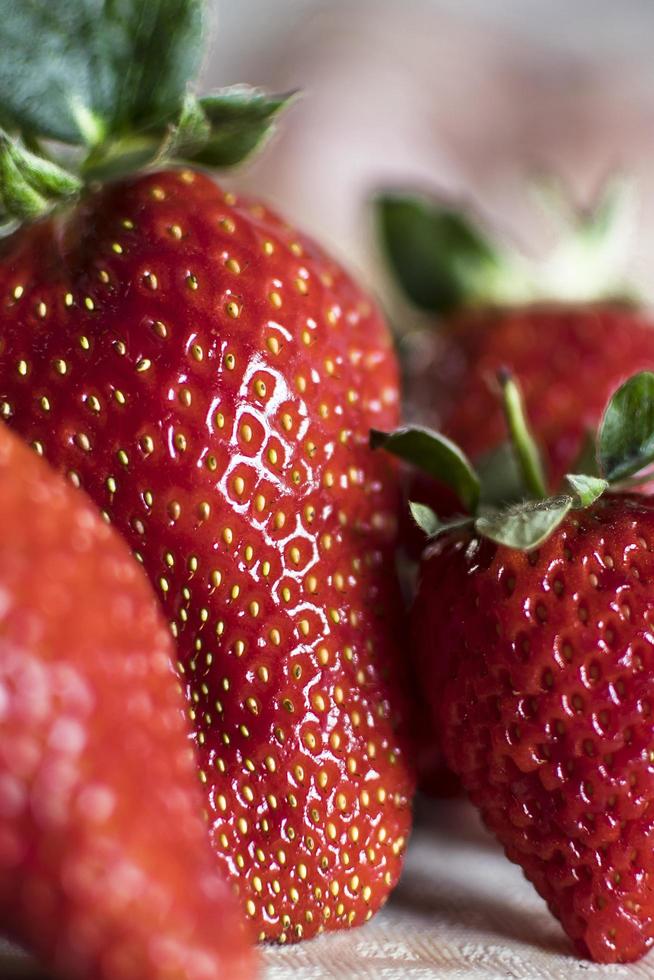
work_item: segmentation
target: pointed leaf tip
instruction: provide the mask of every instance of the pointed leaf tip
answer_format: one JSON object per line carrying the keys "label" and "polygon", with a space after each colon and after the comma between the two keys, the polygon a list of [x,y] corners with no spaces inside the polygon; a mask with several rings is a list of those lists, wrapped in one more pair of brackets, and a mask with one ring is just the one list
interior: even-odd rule
{"label": "pointed leaf tip", "polygon": [[456,530],[470,527],[474,524],[472,517],[456,517],[446,521],[441,521],[433,510],[427,505],[416,502],[409,502],[409,508],[412,516],[417,525],[426,535],[429,539],[433,539],[445,533]]}
{"label": "pointed leaf tip", "polygon": [[471,513],[475,512],[479,500],[480,488],[479,477],[465,454],[450,440],[441,434],[422,427],[416,426],[401,428],[391,433],[385,433],[374,430],[370,431],[369,441],[373,449],[382,448],[403,460],[414,465],[424,472],[445,484],[454,491],[466,509]]}
{"label": "pointed leaf tip", "polygon": [[585,474],[566,474],[566,480],[575,495],[574,506],[582,508],[588,507],[598,499],[608,488],[610,484],[606,480]]}
{"label": "pointed leaf tip", "polygon": [[615,483],[637,473],[654,460],[654,372],[644,371],[630,377],[611,397],[601,421],[598,440],[598,458],[601,474],[611,483]]}

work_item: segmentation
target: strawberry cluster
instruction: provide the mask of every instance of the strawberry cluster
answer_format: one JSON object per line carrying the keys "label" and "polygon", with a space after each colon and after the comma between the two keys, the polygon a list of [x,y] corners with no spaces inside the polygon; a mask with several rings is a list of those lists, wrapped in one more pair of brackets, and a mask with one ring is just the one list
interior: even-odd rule
{"label": "strawberry cluster", "polygon": [[[481,235],[452,211],[391,194],[377,202],[387,251],[413,302],[447,316],[436,385],[416,386],[444,431],[400,426],[399,368],[390,333],[378,308],[337,262],[263,203],[223,190],[201,168],[233,166],[265,138],[288,99],[238,85],[198,98],[187,85],[197,70],[203,11],[198,0],[135,0],[98,9],[68,0],[20,5],[0,2],[0,215],[3,237],[0,259],[0,928],[63,977],[156,980],[251,977],[256,967],[251,941],[292,942],[364,923],[384,904],[398,880],[410,830],[418,740],[431,763],[422,783],[459,779],[512,860],[519,862],[583,953],[601,962],[638,959],[654,941],[654,679],[654,508],[645,492],[654,445],[654,336],[646,319],[608,294],[595,306],[568,292],[565,305],[546,305],[538,277],[501,260]],[[411,619],[412,657],[395,561],[401,537],[406,550],[425,546]],[[403,534],[402,482],[420,535]],[[406,463],[419,465],[426,477],[406,476]]]}

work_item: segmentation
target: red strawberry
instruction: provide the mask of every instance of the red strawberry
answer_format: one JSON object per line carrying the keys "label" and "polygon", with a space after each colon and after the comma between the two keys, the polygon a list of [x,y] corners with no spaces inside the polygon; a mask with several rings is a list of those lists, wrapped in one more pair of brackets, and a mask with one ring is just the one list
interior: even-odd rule
{"label": "red strawberry", "polygon": [[[418,683],[430,702],[433,731],[448,763],[513,861],[520,865],[583,954],[603,963],[640,958],[654,942],[654,770],[652,766],[654,679],[654,501],[643,495],[602,494],[610,482],[624,481],[654,460],[654,373],[631,378],[613,397],[603,418],[597,454],[603,478],[570,475],[568,491],[550,499],[530,500],[506,509],[474,503],[480,494],[474,471],[440,436],[422,437],[422,459],[439,457],[442,477],[471,502],[473,516],[463,523],[439,525],[432,513],[414,507],[415,514],[436,539],[425,552],[413,615]],[[541,482],[537,455],[524,428],[517,392],[507,380],[504,397],[521,472],[533,496]],[[378,439],[407,458],[410,430]]]}
{"label": "red strawberry", "polygon": [[[17,232],[6,242],[0,265],[3,330],[0,357],[0,407],[10,424],[93,498],[133,547],[159,593],[174,635],[198,750],[212,839],[220,867],[238,882],[243,903],[261,938],[288,941],[363,922],[384,902],[399,875],[409,827],[413,781],[404,746],[402,672],[398,643],[400,602],[394,570],[398,486],[393,462],[369,453],[368,427],[395,425],[398,411],[397,368],[388,331],[377,309],[335,262],[258,202],[237,200],[195,170],[181,169],[130,177],[81,194],[79,204]],[[234,143],[250,145],[282,102],[238,88],[200,99],[187,95],[162,133],[157,115],[144,130],[140,109],[133,144],[158,133],[164,144],[151,152],[213,163],[233,162]],[[130,168],[132,143],[117,129],[80,164],[81,177]],[[1,197],[20,213],[21,202],[8,186]],[[31,175],[32,159],[14,142],[24,171]]]}
{"label": "red strawberry", "polygon": [[173,668],[171,640],[146,579],[124,544],[84,499],[0,424],[0,927],[60,974],[68,977],[155,980],[252,976],[253,961],[226,886],[217,878],[206,834],[181,695]]}
{"label": "red strawberry", "polygon": [[[553,487],[557,485],[581,452],[587,433],[594,431],[609,394],[631,374],[654,366],[654,331],[650,317],[635,305],[615,301],[612,296],[625,293],[614,267],[597,269],[596,294],[589,290],[583,254],[573,253],[561,271],[567,276],[564,283],[552,282],[551,266],[525,268],[525,258],[502,254],[467,217],[426,198],[387,195],[379,203],[383,239],[391,264],[410,300],[439,318],[440,336],[419,342],[420,357],[409,358],[409,408],[417,417],[447,434],[475,461],[496,447],[504,436],[502,409],[493,384],[498,369],[507,367],[520,381],[529,420],[542,448]],[[600,253],[598,238],[607,221],[606,209],[613,202],[607,197],[576,229],[581,240],[585,235]],[[423,484],[412,499],[430,496]],[[571,296],[566,302],[556,298],[558,285],[562,294]],[[436,347],[430,358],[422,348]]]}
{"label": "red strawberry", "polygon": [[[418,418],[440,429],[478,463],[504,439],[503,415],[494,380],[499,368],[507,368],[520,379],[527,413],[542,450],[553,490],[583,451],[586,435],[594,430],[610,393],[632,373],[654,367],[654,331],[650,316],[636,306],[613,301],[611,291],[618,278],[616,267],[596,269],[596,280],[585,295],[586,257],[575,248],[565,262],[562,252],[555,256],[566,277],[567,301],[556,301],[556,286],[548,275],[552,266],[525,268],[525,258],[502,254],[466,216],[427,198],[388,194],[378,202],[382,239],[392,268],[407,297],[423,311],[436,317],[437,331],[420,330],[402,340],[406,353],[406,412],[409,418]],[[456,512],[455,499],[425,474],[406,474],[406,496],[434,507],[441,514]],[[451,793],[451,779],[434,749],[420,775],[420,787],[439,793]],[[609,197],[578,226],[579,237],[598,247],[607,238],[599,233],[591,234],[595,218],[599,229],[605,220]],[[417,561],[426,539],[406,513],[400,528],[404,548]],[[592,298],[595,285],[600,298]]]}

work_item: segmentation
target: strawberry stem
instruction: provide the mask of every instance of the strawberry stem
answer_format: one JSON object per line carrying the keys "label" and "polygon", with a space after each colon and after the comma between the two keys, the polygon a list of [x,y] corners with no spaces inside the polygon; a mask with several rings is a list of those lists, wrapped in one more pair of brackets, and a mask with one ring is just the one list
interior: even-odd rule
{"label": "strawberry stem", "polygon": [[544,499],[547,495],[546,481],[538,448],[529,430],[524,411],[522,397],[518,386],[508,370],[504,369],[498,372],[498,380],[502,390],[504,410],[511,440],[526,488],[531,496],[537,499]]}

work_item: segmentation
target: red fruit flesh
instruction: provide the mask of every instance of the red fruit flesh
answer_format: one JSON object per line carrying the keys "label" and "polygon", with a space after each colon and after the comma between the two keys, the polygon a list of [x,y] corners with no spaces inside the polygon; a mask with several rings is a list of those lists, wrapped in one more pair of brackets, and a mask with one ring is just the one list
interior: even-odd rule
{"label": "red fruit flesh", "polygon": [[654,503],[649,497],[608,497],[571,517],[535,552],[527,555],[491,543],[452,536],[435,543],[426,554],[414,614],[419,678],[431,700],[432,716],[447,760],[513,862],[519,863],[583,954],[601,963],[638,960],[654,943],[654,645]]}
{"label": "red fruit flesh", "polygon": [[201,814],[202,805],[181,692],[173,670],[171,642],[148,582],[125,545],[83,498],[0,425],[0,927],[64,977],[116,980],[209,980],[252,976],[253,960],[226,884],[218,879]]}
{"label": "red fruit flesh", "polygon": [[238,881],[244,904],[261,938],[294,939],[364,921],[385,899],[399,875],[410,819],[412,780],[404,749],[402,680],[397,651],[400,600],[394,573],[397,485],[393,462],[366,447],[369,427],[393,428],[398,414],[397,369],[388,332],[377,310],[335,263],[259,204],[238,202],[201,175],[186,171],[151,175],[102,190],[64,223],[35,226],[10,242],[0,266],[3,330],[0,352],[0,404],[11,424],[95,499],[142,559],[172,625],[195,733],[214,846],[221,866]]}

